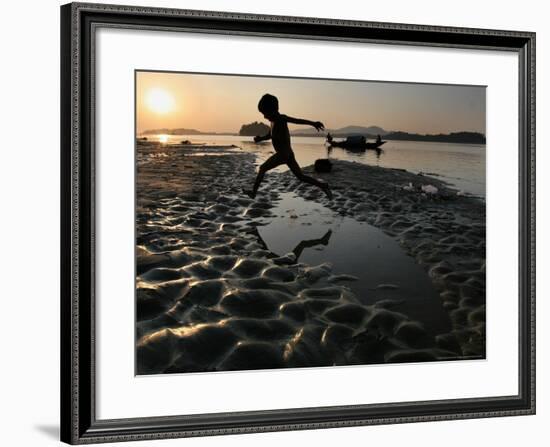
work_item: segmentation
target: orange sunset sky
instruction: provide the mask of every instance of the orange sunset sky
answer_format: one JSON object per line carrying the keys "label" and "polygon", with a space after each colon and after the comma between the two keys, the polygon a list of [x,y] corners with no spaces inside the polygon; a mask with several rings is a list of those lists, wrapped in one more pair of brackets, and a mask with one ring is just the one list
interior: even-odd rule
{"label": "orange sunset sky", "polygon": [[327,80],[155,72],[136,71],[136,128],[138,134],[146,130],[161,128],[188,128],[203,131],[237,133],[243,124],[264,119],[257,109],[258,100],[265,93],[271,93],[279,98],[280,112],[296,117],[322,121],[328,129],[353,125],[369,126],[376,125],[388,130],[397,130],[415,133],[446,133],[458,131],[473,131],[485,133],[485,104],[486,90],[484,86],[464,86],[357,81]]}

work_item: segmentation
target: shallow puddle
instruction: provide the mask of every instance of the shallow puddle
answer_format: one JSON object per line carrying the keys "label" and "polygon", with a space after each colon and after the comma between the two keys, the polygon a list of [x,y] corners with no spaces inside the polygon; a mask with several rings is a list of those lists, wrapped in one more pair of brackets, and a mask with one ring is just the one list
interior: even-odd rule
{"label": "shallow puddle", "polygon": [[333,273],[352,275],[359,279],[341,283],[348,287],[366,304],[372,304],[383,299],[402,300],[400,304],[393,309],[423,323],[428,331],[434,334],[449,332],[451,325],[448,314],[442,306],[441,300],[426,272],[410,257],[405,254],[396,241],[375,227],[335,213],[331,210],[317,203],[305,200],[291,193],[283,193],[276,207],[271,210],[276,215],[268,225],[258,227],[259,233],[269,250],[281,256],[293,251],[300,262],[313,265],[329,262],[333,265]]}

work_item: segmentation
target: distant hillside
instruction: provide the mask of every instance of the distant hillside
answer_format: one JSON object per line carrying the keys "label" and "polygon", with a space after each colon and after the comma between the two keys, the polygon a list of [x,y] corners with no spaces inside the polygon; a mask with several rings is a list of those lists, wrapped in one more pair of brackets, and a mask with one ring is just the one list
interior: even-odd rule
{"label": "distant hillside", "polygon": [[164,128],[159,129],[155,129],[147,130],[141,133],[141,135],[163,134],[168,135],[196,135],[204,133],[196,129],[178,128],[172,129]]}
{"label": "distant hillside", "polygon": [[424,141],[458,143],[471,144],[486,144],[486,136],[477,132],[468,132],[464,131],[462,132],[455,132],[448,134],[413,134],[405,132],[392,132],[387,134],[384,138],[388,140]]}
{"label": "distant hillside", "polygon": [[[351,125],[336,129],[328,129],[324,132],[318,132],[312,128],[304,128],[290,132],[294,136],[325,136],[328,131],[334,138],[345,138],[351,135],[363,135],[369,139],[373,139],[380,135],[386,140],[424,141],[472,144],[486,144],[486,138],[484,134],[476,132],[463,131],[446,134],[419,134],[400,131],[387,131],[378,126],[361,126]],[[228,133],[204,132],[196,129],[180,128],[163,128],[143,131],[140,135],[164,134],[169,135],[237,135],[236,133]],[[249,136],[264,135],[268,133],[270,129],[264,122],[255,122],[242,125],[238,135],[242,136]]]}
{"label": "distant hillside", "polygon": [[[373,139],[380,135],[386,140],[426,141],[472,144],[486,144],[486,137],[481,133],[464,131],[445,134],[419,134],[400,131],[387,131],[380,127],[376,126],[371,126],[367,127],[361,126],[347,126],[337,129],[327,129],[326,132],[330,132],[333,137],[338,138],[345,138],[349,136],[358,134],[363,135],[368,138]],[[301,129],[291,132],[295,136],[312,136],[321,135],[314,129]]]}
{"label": "distant hillside", "polygon": [[334,130],[335,133],[357,134],[369,134],[385,136],[389,132],[378,126],[370,126],[368,127],[352,125],[348,126],[338,129]]}
{"label": "distant hillside", "polygon": [[270,127],[264,123],[260,122],[255,122],[248,124],[243,124],[239,132],[239,136],[257,136],[257,135],[261,136],[265,135],[270,132]]}
{"label": "distant hillside", "polygon": [[237,135],[236,133],[230,132],[218,132],[206,131],[206,132],[195,129],[181,128],[161,128],[159,129],[151,129],[141,132],[140,135],[153,135],[157,134],[174,135]]}
{"label": "distant hillside", "polygon": [[[370,135],[379,135],[384,136],[389,132],[378,126],[364,126],[350,125],[341,128],[335,129],[327,129],[326,131],[331,133],[334,136],[343,137],[355,134]],[[317,130],[310,128],[304,128],[292,131],[291,134],[297,136],[313,136],[318,134]]]}

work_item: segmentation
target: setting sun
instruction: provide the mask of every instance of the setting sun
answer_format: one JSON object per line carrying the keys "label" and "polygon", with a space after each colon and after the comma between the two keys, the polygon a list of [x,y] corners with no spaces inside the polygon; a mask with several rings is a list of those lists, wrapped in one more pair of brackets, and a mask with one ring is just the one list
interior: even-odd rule
{"label": "setting sun", "polygon": [[147,93],[146,101],[149,109],[156,113],[161,114],[165,114],[173,110],[175,105],[174,97],[170,93],[163,89],[159,88],[151,88]]}

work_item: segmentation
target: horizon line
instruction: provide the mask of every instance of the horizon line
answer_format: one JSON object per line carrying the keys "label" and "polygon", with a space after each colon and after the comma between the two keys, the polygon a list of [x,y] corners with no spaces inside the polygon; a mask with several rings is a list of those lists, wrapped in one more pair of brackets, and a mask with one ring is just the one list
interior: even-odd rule
{"label": "horizon line", "polygon": [[[427,136],[448,135],[459,133],[467,133],[478,134],[486,137],[486,134],[482,132],[470,130],[456,130],[444,133],[443,132],[435,133],[429,133],[411,132],[399,130],[386,130],[382,127],[373,125],[373,126],[349,125],[334,129],[325,128],[325,132],[332,132],[341,130],[347,127],[378,127],[383,130],[385,134],[400,133],[405,133],[411,135],[423,135]],[[164,130],[170,131],[178,129],[184,129],[201,133],[205,135],[214,134],[226,134],[239,135],[239,131],[214,131],[212,130],[204,131],[195,128],[175,127],[168,128],[159,128],[147,129],[140,132],[136,132],[136,135],[141,135],[148,132],[150,133],[155,131]],[[312,136],[321,136],[323,132],[314,133],[303,130],[307,133],[311,133]],[[300,130],[290,130],[290,133],[300,133]],[[257,121],[250,123],[245,124],[247,125],[257,123],[259,122]]]}

